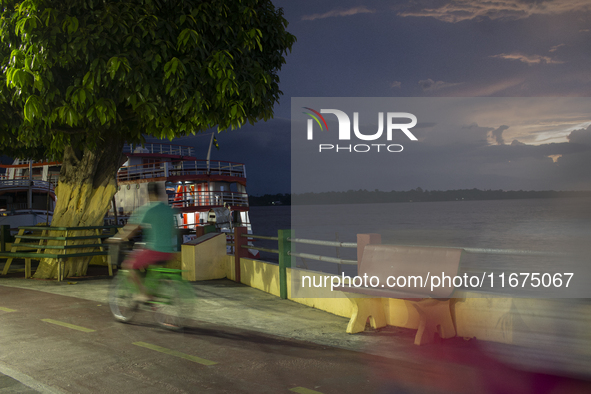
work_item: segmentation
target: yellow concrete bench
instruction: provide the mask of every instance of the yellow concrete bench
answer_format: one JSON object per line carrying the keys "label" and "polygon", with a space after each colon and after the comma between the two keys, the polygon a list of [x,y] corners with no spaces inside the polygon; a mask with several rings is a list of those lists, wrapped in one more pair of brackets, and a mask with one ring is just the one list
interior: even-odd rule
{"label": "yellow concrete bench", "polygon": [[[418,345],[432,342],[436,333],[442,338],[453,338],[456,333],[450,310],[450,301],[454,290],[453,277],[457,275],[463,249],[448,248],[395,246],[397,245],[365,245],[362,256],[358,260],[358,277],[367,276],[368,280],[376,276],[379,280],[378,287],[356,287],[352,285],[342,285],[336,289],[345,292],[353,304],[353,312],[347,328],[348,334],[364,331],[368,318],[373,329],[386,326],[386,316],[385,309],[388,305],[388,298],[402,299],[410,303],[419,314],[419,324],[414,343]],[[431,290],[430,281],[431,276],[440,276],[443,274],[452,278],[450,282]],[[399,278],[406,277],[406,286],[389,287],[394,281],[390,277]],[[417,284],[422,282],[427,284],[424,288]],[[414,284],[410,277],[416,277]],[[372,285],[378,284],[375,278]]]}

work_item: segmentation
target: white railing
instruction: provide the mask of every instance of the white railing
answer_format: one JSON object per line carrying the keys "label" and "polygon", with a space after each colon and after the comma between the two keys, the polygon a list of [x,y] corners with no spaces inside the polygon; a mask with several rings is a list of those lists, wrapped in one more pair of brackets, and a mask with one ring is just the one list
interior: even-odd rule
{"label": "white railing", "polygon": [[197,160],[193,161],[184,161],[152,163],[121,167],[117,175],[118,181],[130,181],[144,179],[174,176],[216,175],[232,177],[245,178],[245,168],[244,164],[231,162],[217,161]]}
{"label": "white railing", "polygon": [[175,197],[169,199],[169,204],[174,208],[180,208],[206,206],[222,206],[226,204],[232,207],[248,207],[248,196],[246,193],[242,193],[229,191],[217,191],[213,192],[203,191],[184,191],[175,194]]}
{"label": "white railing", "polygon": [[207,160],[196,160],[194,161],[189,161],[173,162],[169,171],[171,176],[177,176],[199,174],[220,175],[234,177],[245,177],[245,173],[244,164],[224,161],[209,161],[209,165]]}
{"label": "white railing", "polygon": [[32,183],[32,187],[36,189],[47,190],[54,192],[54,186],[53,182],[44,181],[36,179],[30,180],[28,178],[20,179],[9,179],[4,176],[0,176],[0,188],[5,189],[7,188],[24,187],[28,188],[31,181]]}
{"label": "white railing", "polygon": [[166,173],[163,163],[157,163],[151,164],[140,165],[121,167],[117,174],[117,179],[119,182],[124,181],[130,181],[142,179],[156,178],[165,177]]}
{"label": "white railing", "polygon": [[137,144],[125,144],[123,148],[123,154],[139,154],[143,153],[158,154],[170,155],[187,156],[193,156],[194,147],[171,144],[161,143],[147,143],[142,146]]}

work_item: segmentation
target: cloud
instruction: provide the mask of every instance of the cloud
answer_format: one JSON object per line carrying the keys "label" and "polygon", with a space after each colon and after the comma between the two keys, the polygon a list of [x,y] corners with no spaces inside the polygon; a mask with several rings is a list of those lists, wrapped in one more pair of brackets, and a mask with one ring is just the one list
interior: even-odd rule
{"label": "cloud", "polygon": [[436,82],[431,79],[426,79],[428,80],[421,80],[418,82],[419,86],[424,90],[422,91],[433,91],[458,85],[463,84],[461,83],[450,83],[442,81],[438,81]]}
{"label": "cloud", "polygon": [[312,20],[328,18],[333,17],[338,17],[349,16],[364,13],[375,13],[375,10],[371,10],[364,6],[361,6],[348,9],[338,9],[332,10],[323,14],[318,14],[306,15],[302,17],[302,20]]}
{"label": "cloud", "polygon": [[520,61],[529,65],[536,64],[544,63],[549,64],[560,64],[564,62],[553,59],[547,56],[535,55],[527,55],[516,52],[509,54],[501,54],[489,56],[493,58],[498,58],[510,60],[516,60]]}
{"label": "cloud", "polygon": [[586,12],[591,10],[591,3],[586,0],[554,0],[528,1],[506,0],[485,1],[477,0],[449,0],[438,6],[431,7],[424,2],[419,2],[419,6],[397,14],[404,17],[431,17],[446,22],[455,23],[467,20],[480,19],[487,18],[492,20],[499,19],[522,19],[527,18],[533,15],[543,15],[562,14],[570,12]]}
{"label": "cloud", "polygon": [[548,51],[550,52],[554,52],[559,48],[565,46],[565,44],[561,44],[554,46]]}
{"label": "cloud", "polygon": [[488,135],[491,140],[498,145],[505,145],[504,139],[503,139],[502,135],[503,131],[509,128],[509,126],[503,125],[495,129],[490,131]]}
{"label": "cloud", "polygon": [[574,130],[567,136],[569,143],[583,144],[587,145],[591,145],[591,126],[590,126],[586,128],[588,129],[582,129]]}
{"label": "cloud", "polygon": [[394,81],[391,85],[392,88],[400,88],[401,86],[401,82],[397,81]]}
{"label": "cloud", "polygon": [[560,154],[556,154],[554,155],[549,155],[548,157],[552,159],[555,164],[558,160],[558,159],[562,157],[562,155]]}
{"label": "cloud", "polygon": [[526,145],[525,143],[518,141],[520,140],[514,139],[511,144],[511,146],[521,146]]}
{"label": "cloud", "polygon": [[517,86],[523,83],[526,80],[522,78],[514,78],[512,79],[499,81],[489,85],[481,86],[467,86],[455,94],[459,97],[476,96],[490,96],[495,94]]}

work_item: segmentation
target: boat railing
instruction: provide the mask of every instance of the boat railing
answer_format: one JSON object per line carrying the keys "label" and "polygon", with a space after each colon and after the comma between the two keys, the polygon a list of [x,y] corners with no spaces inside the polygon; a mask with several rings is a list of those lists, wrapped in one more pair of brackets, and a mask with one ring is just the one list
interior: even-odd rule
{"label": "boat railing", "polygon": [[171,174],[176,176],[200,174],[220,175],[234,177],[245,177],[245,168],[244,164],[224,161],[202,160],[196,160],[194,161],[187,161],[171,162],[172,166],[170,170]]}
{"label": "boat railing", "polygon": [[31,181],[28,177],[23,177],[19,179],[10,179],[6,177],[2,176],[0,179],[0,188],[28,187],[31,186],[38,189],[51,190],[49,191],[54,192],[54,184],[51,182],[33,178]]}
{"label": "boat railing", "polygon": [[61,166],[61,163],[57,161],[39,161],[23,160],[19,160],[17,164],[0,164],[0,168],[11,169],[18,168],[22,168],[26,169],[32,164],[33,167],[36,168],[47,166],[53,167],[56,166],[58,167]]}
{"label": "boat railing", "polygon": [[27,210],[28,208],[28,204],[26,203],[21,203],[8,203],[5,210],[10,211]]}
{"label": "boat railing", "polygon": [[148,153],[153,154],[173,155],[182,156],[193,156],[194,152],[194,148],[189,146],[185,146],[173,144],[159,143],[147,143],[143,145],[137,144],[125,144],[123,148],[123,153],[134,154]]}
{"label": "boat railing", "polygon": [[19,215],[34,214],[38,216],[47,215],[52,216],[54,212],[50,210],[32,209],[28,208],[26,203],[14,203],[12,204],[8,204],[7,208],[0,208],[0,216],[10,216]]}
{"label": "boat railing", "polygon": [[163,163],[152,163],[148,164],[144,164],[131,166],[127,166],[121,167],[117,174],[117,181],[130,181],[142,179],[158,178],[166,176],[165,168]]}
{"label": "boat railing", "polygon": [[144,179],[175,176],[218,175],[232,177],[245,178],[245,168],[244,164],[231,162],[219,161],[195,160],[189,161],[178,161],[138,164],[140,165],[127,166],[121,167],[117,175],[118,181],[130,181]]}
{"label": "boat railing", "polygon": [[181,208],[205,206],[222,206],[225,204],[234,207],[248,207],[248,194],[244,193],[229,191],[179,191],[171,198],[169,198],[169,204],[174,208]]}

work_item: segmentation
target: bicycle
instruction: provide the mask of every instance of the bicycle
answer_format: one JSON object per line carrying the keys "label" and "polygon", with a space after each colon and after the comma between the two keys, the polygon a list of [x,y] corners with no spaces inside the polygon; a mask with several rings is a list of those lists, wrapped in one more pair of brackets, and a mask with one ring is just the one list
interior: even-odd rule
{"label": "bicycle", "polygon": [[[139,309],[144,306],[155,312],[154,317],[157,323],[166,329],[177,330],[184,328],[186,318],[192,311],[194,296],[193,290],[187,282],[182,279],[182,270],[167,268],[155,265],[147,267],[145,276],[142,280],[145,287],[152,299],[144,302],[137,302],[137,297],[140,293],[138,286],[130,279],[129,271],[120,269],[113,281],[109,294],[109,303],[112,314],[117,321],[127,323],[131,321]],[[113,251],[110,256],[116,255],[119,261],[120,251]]]}

